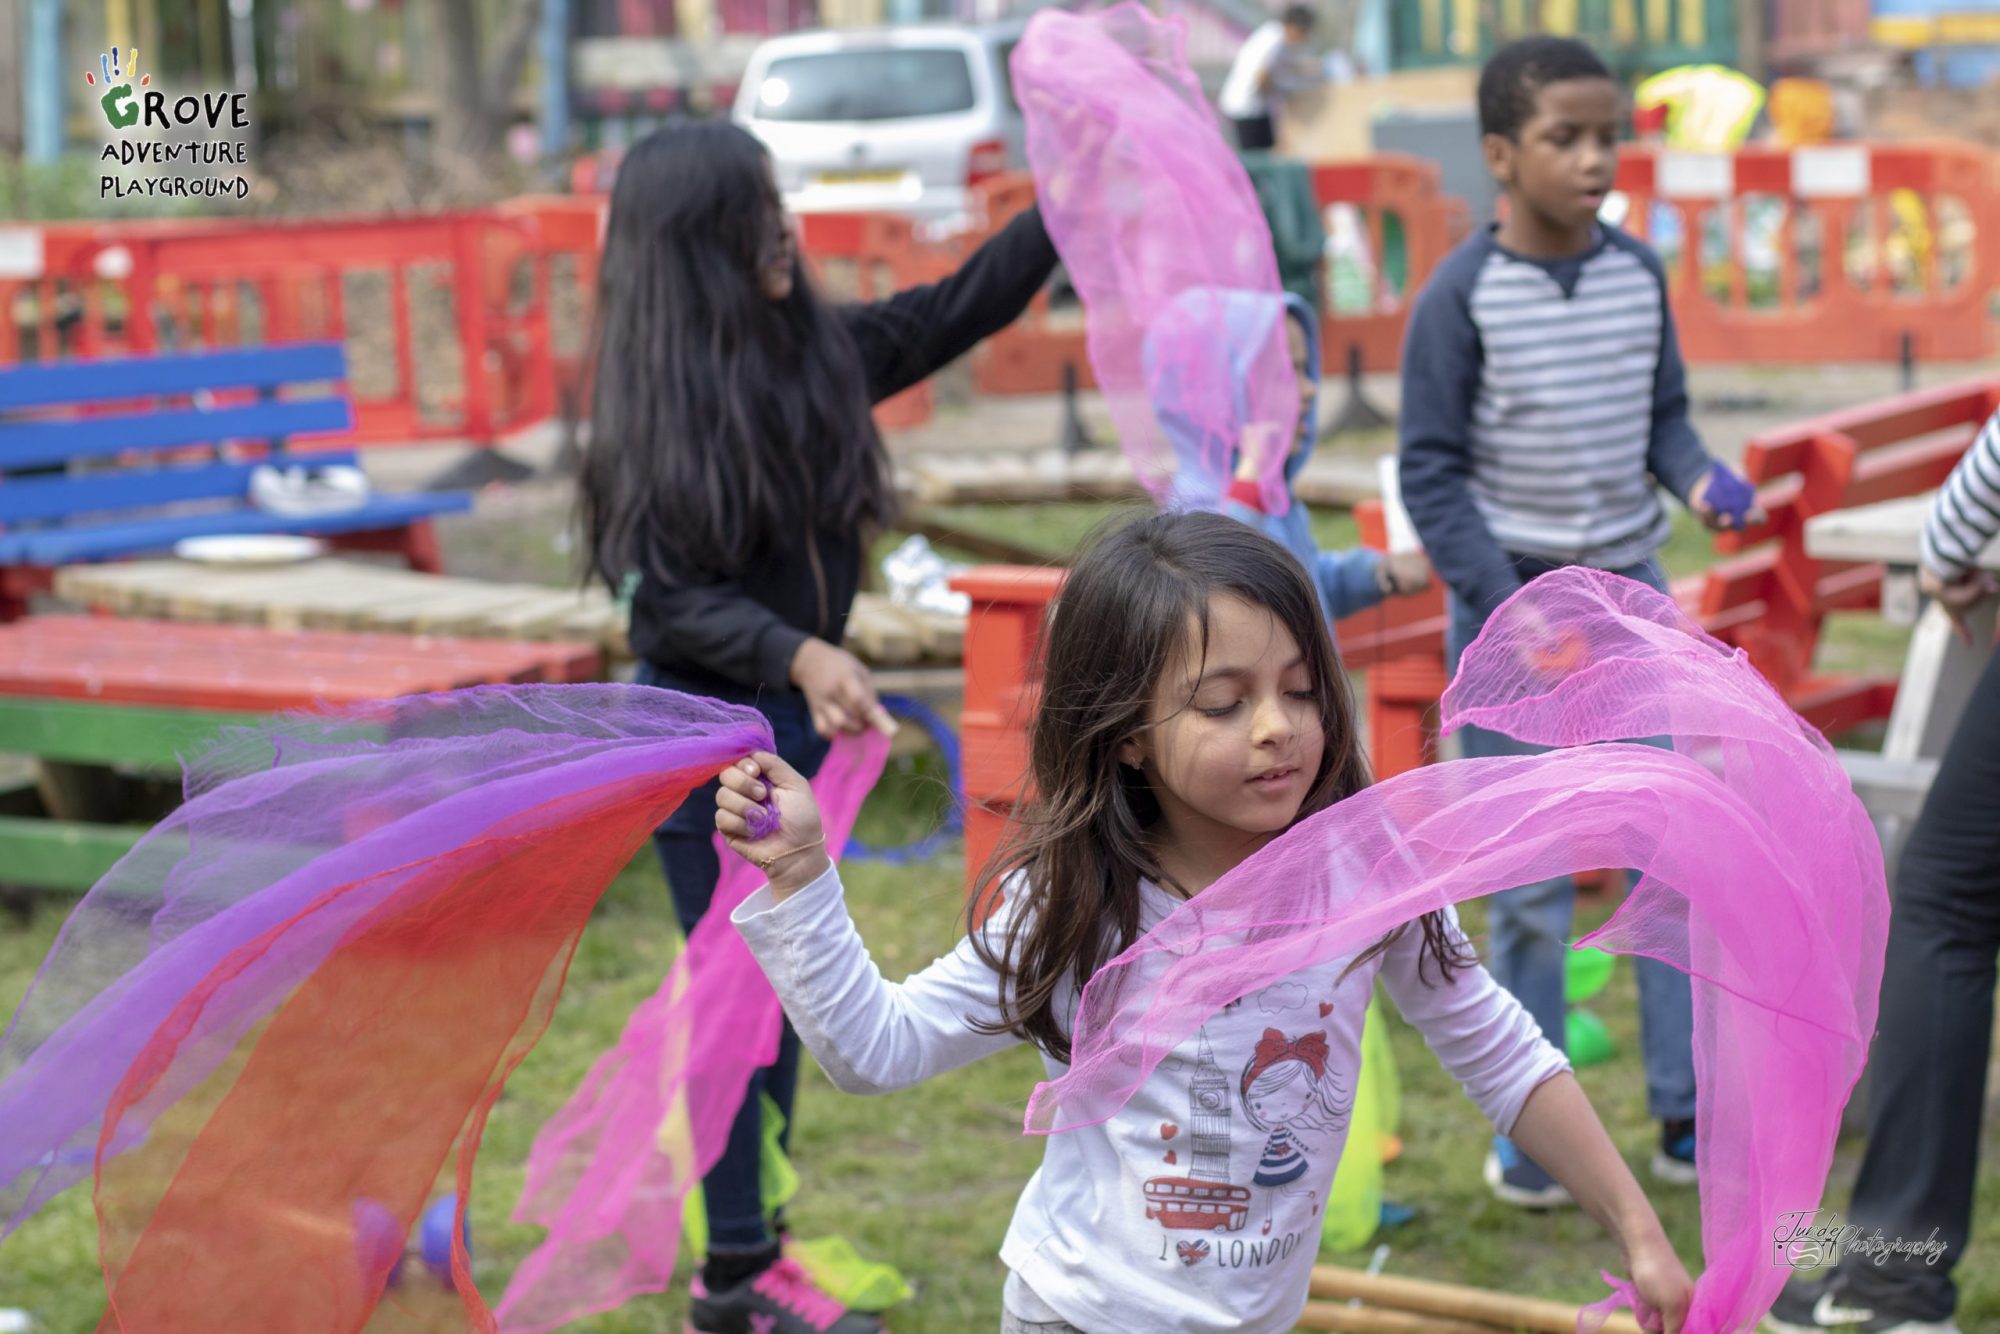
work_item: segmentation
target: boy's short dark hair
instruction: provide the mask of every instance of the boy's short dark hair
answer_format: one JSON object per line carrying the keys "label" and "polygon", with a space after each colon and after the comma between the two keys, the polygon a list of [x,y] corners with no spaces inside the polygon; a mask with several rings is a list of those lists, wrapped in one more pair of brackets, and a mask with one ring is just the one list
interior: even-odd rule
{"label": "boy's short dark hair", "polygon": [[1612,79],[1610,71],[1589,45],[1569,37],[1531,36],[1511,42],[1494,53],[1482,70],[1478,88],[1478,104],[1481,132],[1513,139],[1532,116],[1539,90],[1552,83],[1578,79]]}
{"label": "boy's short dark hair", "polygon": [[1316,25],[1317,13],[1311,6],[1300,3],[1289,4],[1281,13],[1281,26],[1310,32]]}

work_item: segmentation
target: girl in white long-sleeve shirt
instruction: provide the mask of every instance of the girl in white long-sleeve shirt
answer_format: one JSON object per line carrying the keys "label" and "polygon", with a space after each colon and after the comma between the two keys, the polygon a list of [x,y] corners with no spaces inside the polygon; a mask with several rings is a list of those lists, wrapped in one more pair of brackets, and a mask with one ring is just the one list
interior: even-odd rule
{"label": "girl in white long-sleeve shirt", "polygon": [[[1148,516],[1112,533],[1074,567],[1045,631],[1042,687],[1029,741],[1035,800],[1020,814],[975,899],[999,904],[951,953],[899,985],[883,980],[847,914],[807,784],[772,754],[755,754],[725,773],[715,824],[771,881],[734,916],[804,1040],[838,1087],[854,1093],[888,1093],[1025,1040],[1040,1048],[1052,1079],[1065,1071],[1077,995],[1101,964],[1292,825],[1366,783],[1346,689],[1311,585],[1288,552],[1247,527],[1209,514]],[[1476,964],[1452,912],[1433,912],[1356,955],[1304,970],[1222,1008],[1108,1122],[1051,1136],[1043,1165],[1025,1188],[1004,1242],[1006,1330],[1276,1331],[1289,1329],[1303,1306],[1329,1184],[1346,1139],[1365,1008],[1376,978],[1483,1112],[1552,1171],[1615,1237],[1640,1295],[1676,1330],[1691,1284],[1646,1200],[1557,1053],[1524,1010]],[[750,842],[744,816],[759,801],[777,807],[779,832]]]}

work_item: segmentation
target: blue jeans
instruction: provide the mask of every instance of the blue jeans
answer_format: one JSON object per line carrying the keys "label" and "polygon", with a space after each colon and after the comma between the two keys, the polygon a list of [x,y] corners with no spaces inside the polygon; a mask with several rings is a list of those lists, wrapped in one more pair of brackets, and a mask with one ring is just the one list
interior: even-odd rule
{"label": "blue jeans", "polygon": [[[786,1131],[780,1142],[787,1145],[798,1074],[800,1043],[788,1019],[784,1022],[775,1064],[753,1073],[722,1155],[703,1182],[711,1252],[754,1251],[767,1247],[775,1240],[761,1200],[762,1096],[768,1094],[785,1117]],[[690,934],[709,908],[721,870],[713,824],[718,781],[695,791],[654,833],[653,839],[682,929]],[[808,779],[815,775],[830,745],[814,731],[804,697],[788,689],[721,693],[684,684],[641,659],[635,676],[639,684],[671,689],[756,708],[771,722],[777,753]]]}
{"label": "blue jeans", "polygon": [[[1566,1011],[1564,983],[1575,891],[1573,878],[1565,876],[1495,892],[1487,898],[1490,945],[1488,967],[1497,982],[1514,995],[1558,1048],[1565,1047]],[[1658,1119],[1686,1119],[1694,1117],[1696,1093],[1692,1056],[1692,992],[1687,974],[1651,958],[1633,957],[1639,996],[1642,1049],[1650,1114]],[[1447,667],[1454,677],[1464,650],[1479,633],[1484,619],[1454,594],[1448,593]],[[1469,725],[1457,732],[1466,758],[1537,754],[1547,749]],[[1613,572],[1665,592],[1664,574],[1652,560]],[[1556,568],[1556,564],[1518,555],[1514,559],[1524,582]]]}

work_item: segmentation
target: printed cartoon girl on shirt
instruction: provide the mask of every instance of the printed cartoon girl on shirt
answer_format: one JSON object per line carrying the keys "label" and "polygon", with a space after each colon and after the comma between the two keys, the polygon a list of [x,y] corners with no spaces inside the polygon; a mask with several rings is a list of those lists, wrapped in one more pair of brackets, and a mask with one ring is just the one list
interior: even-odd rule
{"label": "printed cartoon girl on shirt", "polygon": [[1325,1033],[1314,1031],[1291,1040],[1278,1030],[1266,1028],[1243,1072],[1239,1087],[1241,1101],[1250,1123],[1268,1134],[1251,1184],[1269,1188],[1264,1229],[1268,1233],[1277,1197],[1302,1193],[1316,1199],[1317,1192],[1297,1184],[1306,1176],[1309,1164],[1298,1132],[1336,1132],[1345,1126],[1350,1097],[1337,1080],[1328,1078],[1329,1044]]}

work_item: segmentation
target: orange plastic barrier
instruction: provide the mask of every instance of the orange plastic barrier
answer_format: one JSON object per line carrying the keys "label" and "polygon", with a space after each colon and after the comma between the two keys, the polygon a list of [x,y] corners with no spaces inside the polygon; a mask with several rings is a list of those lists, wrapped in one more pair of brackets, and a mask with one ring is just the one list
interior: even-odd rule
{"label": "orange plastic barrier", "polygon": [[1879,608],[1882,566],[1819,561],[1805,552],[1804,525],[1818,514],[1922,493],[1940,486],[1973,441],[1981,424],[2000,406],[2000,379],[1982,378],[1844,410],[1758,436],[1745,449],[1744,472],[1759,488],[1769,521],[1742,534],[1718,534],[1715,547],[1734,556],[1707,571],[1692,609],[1712,635],[1745,650],[1753,663],[1807,720],[1829,734],[1887,716],[1895,695],[1896,679],[1815,674],[1812,661],[1827,612]]}
{"label": "orange plastic barrier", "polygon": [[[1622,152],[1617,186],[1631,199],[1627,228],[1658,243],[1665,242],[1674,315],[1684,353],[1691,361],[1825,363],[1896,360],[1905,349],[1924,360],[1979,360],[1997,350],[1987,302],[2000,278],[2000,237],[1986,234],[2000,204],[1993,155],[1968,143],[1856,143],[1786,148],[1754,147],[1727,154],[1676,153],[1635,146]],[[1656,203],[1672,210],[1678,236],[1661,236]]]}
{"label": "orange plastic barrier", "polygon": [[[1398,368],[1408,312],[1424,283],[1464,230],[1464,206],[1442,193],[1440,169],[1432,162],[1404,154],[1386,154],[1363,160],[1317,164],[1312,168],[1313,188],[1324,218],[1340,206],[1358,211],[1367,240],[1369,296],[1366,311],[1336,310],[1330,269],[1321,267],[1322,344],[1324,364],[1330,371],[1347,368],[1351,349],[1359,349],[1363,370],[1386,371]],[[1402,280],[1397,284],[1388,264],[1392,226],[1400,231],[1404,257]]]}
{"label": "orange plastic barrier", "polygon": [[[524,220],[534,228],[539,259],[535,272],[538,280],[547,282],[544,306],[549,313],[547,347],[558,407],[569,423],[588,417],[589,371],[588,358],[605,224],[608,216],[608,194],[522,196],[499,204],[497,211],[504,218]],[[518,256],[495,256],[486,276],[489,303],[505,303],[517,269]]]}
{"label": "orange plastic barrier", "polygon": [[964,703],[960,724],[965,800],[965,860],[968,894],[999,844],[1008,819],[1029,790],[1027,731],[1037,700],[1033,674],[1041,630],[1048,607],[1060,590],[1066,571],[1056,568],[991,566],[972,569],[953,578],[950,586],[969,595],[972,603],[964,637]]}
{"label": "orange plastic barrier", "polygon": [[[107,224],[66,240],[66,255],[47,273],[81,297],[73,352],[82,357],[183,348],[340,338],[349,344],[356,426],[339,439],[366,445],[451,437],[489,445],[508,432],[547,418],[554,408],[547,335],[547,287],[533,222],[485,212],[403,218],[272,221],[210,220],[185,224]],[[508,264],[512,297],[495,297],[495,276]],[[418,292],[443,294],[443,301],[418,303]]]}

